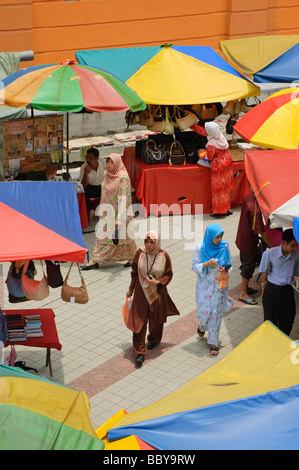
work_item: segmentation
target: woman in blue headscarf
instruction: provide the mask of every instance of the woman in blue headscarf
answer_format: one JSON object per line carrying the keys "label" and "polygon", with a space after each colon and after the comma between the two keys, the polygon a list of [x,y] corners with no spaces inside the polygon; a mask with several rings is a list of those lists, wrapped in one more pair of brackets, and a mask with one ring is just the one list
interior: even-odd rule
{"label": "woman in blue headscarf", "polygon": [[234,303],[228,297],[228,277],[231,267],[231,257],[228,243],[222,239],[224,231],[218,223],[213,223],[208,226],[205,232],[203,241],[197,244],[194,254],[192,264],[193,271],[198,275],[196,287],[197,315],[199,324],[197,332],[202,339],[206,331],[208,332],[208,337],[207,341],[210,346],[210,351],[211,355],[217,355],[219,351],[218,341],[223,312],[228,312]]}

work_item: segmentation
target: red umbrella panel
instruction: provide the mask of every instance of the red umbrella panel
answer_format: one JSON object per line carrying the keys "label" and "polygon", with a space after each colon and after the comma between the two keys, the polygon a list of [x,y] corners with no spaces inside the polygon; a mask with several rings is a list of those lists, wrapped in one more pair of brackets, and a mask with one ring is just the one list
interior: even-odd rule
{"label": "red umbrella panel", "polygon": [[266,222],[270,221],[270,228],[284,227],[285,228],[293,226],[293,218],[299,216],[299,188],[298,184],[299,164],[299,150],[263,150],[259,151],[249,151],[245,153],[245,169],[247,177],[257,198],[258,203],[263,214]]}
{"label": "red umbrella panel", "polygon": [[273,94],[261,103],[257,105],[244,115],[234,126],[234,131],[246,141],[269,149],[297,149],[299,145],[299,88],[288,88]]}

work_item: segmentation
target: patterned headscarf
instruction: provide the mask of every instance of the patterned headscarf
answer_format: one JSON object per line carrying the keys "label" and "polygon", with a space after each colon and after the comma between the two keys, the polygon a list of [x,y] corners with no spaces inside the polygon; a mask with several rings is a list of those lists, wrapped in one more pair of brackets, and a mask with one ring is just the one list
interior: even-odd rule
{"label": "patterned headscarf", "polygon": [[158,281],[164,274],[166,261],[163,250],[161,252],[161,237],[159,233],[155,231],[151,231],[147,233],[146,238],[150,238],[150,239],[155,241],[155,246],[153,251],[149,253],[144,246],[141,248],[141,252],[138,263],[138,275],[140,283],[143,288],[143,291],[150,306],[157,300],[161,297],[158,294],[156,285],[148,285],[148,287],[144,287],[144,283],[145,279],[148,274],[153,274]]}
{"label": "patterned headscarf", "polygon": [[122,158],[120,154],[113,153],[108,156],[114,163],[115,167],[113,173],[108,172],[107,170],[105,171],[104,180],[102,184],[101,201],[102,205],[104,203],[108,204],[111,199],[111,195],[118,197],[121,193],[120,177],[125,176],[129,177],[126,169],[122,161]]}

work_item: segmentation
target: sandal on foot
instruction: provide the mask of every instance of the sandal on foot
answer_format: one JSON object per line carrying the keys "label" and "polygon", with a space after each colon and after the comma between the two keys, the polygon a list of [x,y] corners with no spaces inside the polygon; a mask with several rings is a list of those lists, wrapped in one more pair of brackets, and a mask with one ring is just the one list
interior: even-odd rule
{"label": "sandal on foot", "polygon": [[199,328],[198,326],[197,331],[197,332],[200,338],[203,338],[205,333],[206,332],[202,332]]}
{"label": "sandal on foot", "polygon": [[213,346],[211,346],[210,349],[210,354],[214,356],[214,355],[218,355],[219,353],[219,347]]}
{"label": "sandal on foot", "polygon": [[248,305],[256,305],[259,303],[254,299],[255,298],[249,297],[245,300],[241,298],[239,298],[239,302],[240,301]]}

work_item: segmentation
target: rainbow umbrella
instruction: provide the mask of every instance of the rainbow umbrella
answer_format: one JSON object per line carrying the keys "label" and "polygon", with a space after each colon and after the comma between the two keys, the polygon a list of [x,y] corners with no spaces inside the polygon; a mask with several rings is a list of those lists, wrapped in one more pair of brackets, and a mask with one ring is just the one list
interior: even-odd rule
{"label": "rainbow umbrella", "polygon": [[80,392],[58,384],[41,377],[31,374],[17,367],[11,367],[0,364],[0,450],[100,450],[104,449],[104,443],[98,437],[91,424],[89,415],[90,409],[89,401],[85,392]]}
{"label": "rainbow umbrella", "polygon": [[97,67],[89,67],[75,63],[71,61],[58,64],[39,65],[20,70],[7,77],[0,82],[0,104],[18,108],[22,108],[29,105],[34,109],[45,111],[56,111],[67,112],[67,151],[69,147],[69,126],[68,113],[85,110],[91,112],[118,112],[128,110],[137,111],[145,109],[146,105],[138,95],[118,78],[110,73]]}
{"label": "rainbow umbrella", "polygon": [[144,109],[146,104],[125,84],[111,73],[96,67],[88,67],[69,61],[59,64],[39,65],[20,70],[2,80],[0,87],[0,104],[20,108],[30,105],[34,109],[46,111],[80,112],[83,108],[91,112],[106,112],[123,111],[129,109],[136,111]]}
{"label": "rainbow umbrella", "polygon": [[201,46],[174,46],[170,44],[160,46],[123,48],[90,50],[86,51],[76,51],[76,58],[80,63],[91,66],[98,66],[99,64],[119,77],[139,95],[147,104],[170,105],[188,105],[218,102],[239,99],[260,94],[260,89],[249,80],[245,78],[217,54],[211,47]]}
{"label": "rainbow umbrella", "polygon": [[289,88],[277,92],[273,94],[249,111],[234,125],[234,131],[246,141],[251,143],[257,145],[272,149],[297,149],[299,142],[299,88]]}

